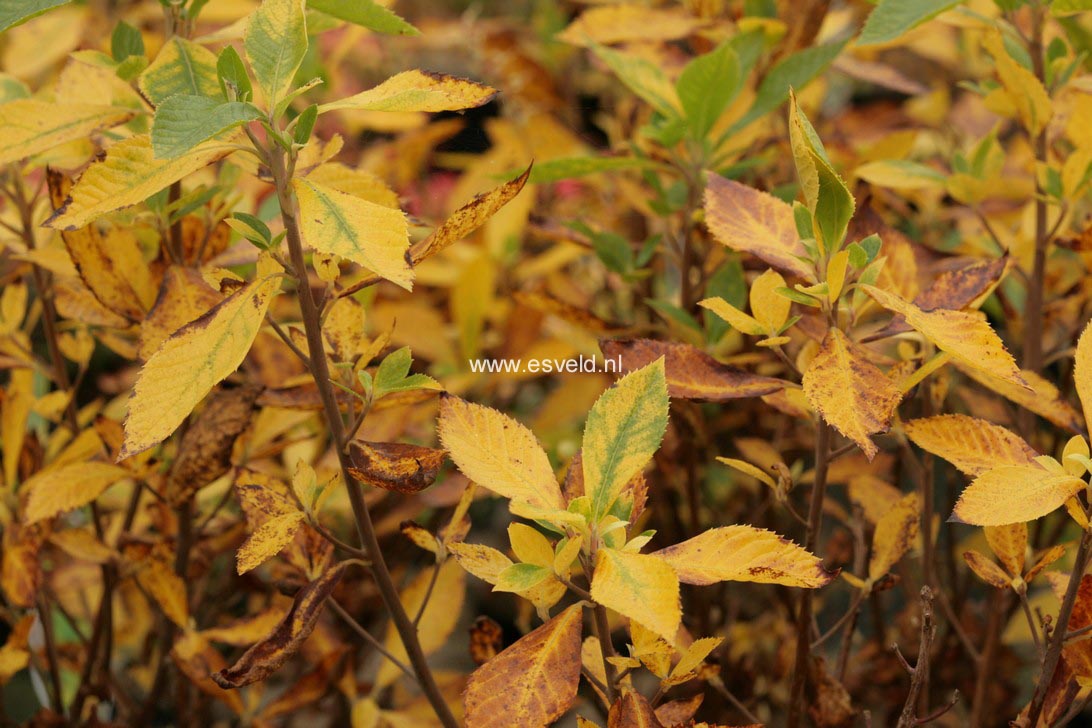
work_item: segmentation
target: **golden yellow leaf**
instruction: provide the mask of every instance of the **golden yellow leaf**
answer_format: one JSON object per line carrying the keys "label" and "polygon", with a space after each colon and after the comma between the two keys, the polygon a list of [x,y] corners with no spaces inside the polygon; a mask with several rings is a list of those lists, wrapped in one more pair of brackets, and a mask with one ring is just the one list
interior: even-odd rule
{"label": "golden yellow leaf", "polygon": [[491,584],[496,584],[501,573],[513,563],[506,555],[494,548],[479,544],[470,544],[462,542],[451,542],[447,546],[455,561],[464,569],[478,578]]}
{"label": "golden yellow leaf", "polygon": [[518,559],[523,563],[552,568],[555,555],[553,547],[545,536],[535,528],[521,523],[513,523],[508,526],[508,535],[512,549]]}
{"label": "golden yellow leaf", "polygon": [[949,353],[957,361],[971,368],[983,371],[1017,386],[1027,386],[1012,356],[1004,347],[1003,343],[981,313],[940,309],[925,311],[893,294],[873,286],[863,285],[863,289],[884,308],[903,316],[908,324],[941,350]]}
{"label": "golden yellow leaf", "polygon": [[438,428],[441,441],[460,471],[477,484],[513,501],[548,509],[563,509],[561,492],[549,460],[532,432],[513,419],[495,410],[442,394]]}
{"label": "golden yellow leaf", "polygon": [[705,194],[706,223],[715,238],[731,249],[752,254],[774,267],[811,282],[815,282],[815,271],[799,258],[807,255],[797,233],[792,206],[768,194],[715,174],[710,174]]}
{"label": "golden yellow leaf", "polygon": [[0,127],[5,130],[0,142],[0,166],[5,166],[13,162],[30,157],[72,140],[86,138],[99,129],[117,125],[130,119],[134,114],[133,110],[104,105],[80,104],[71,103],[57,104],[35,99],[18,99],[0,105]]}
{"label": "golden yellow leaf", "polygon": [[691,679],[696,677],[706,657],[723,642],[723,638],[717,637],[709,637],[696,640],[689,646],[671,672],[667,679],[663,681],[663,686],[667,687],[684,683]]}
{"label": "golden yellow leaf", "polygon": [[740,310],[720,297],[711,297],[698,302],[700,306],[709,310],[728,323],[734,328],[743,333],[756,336],[764,333],[764,327],[756,319]]}
{"label": "golden yellow leaf", "polygon": [[756,479],[775,490],[777,489],[777,482],[772,478],[770,474],[750,463],[737,459],[721,457],[717,457],[718,461],[744,474]]}
{"label": "golden yellow leaf", "polygon": [[91,165],[83,174],[72,189],[69,200],[44,224],[55,229],[74,230],[82,227],[108,212],[139,203],[178,180],[229,154],[232,150],[225,141],[211,140],[174,159],[156,159],[153,155],[150,135],[144,134],[121,141],[109,148],[105,158]]}
{"label": "golden yellow leaf", "polygon": [[1034,520],[1055,510],[1084,487],[1085,481],[1065,473],[1049,470],[1036,463],[1024,465],[1003,465],[980,474],[961,494],[952,516],[952,520],[982,526],[998,526]]}
{"label": "golden yellow leaf", "polygon": [[823,568],[821,560],[803,548],[772,532],[747,525],[735,525],[710,529],[687,540],[653,553],[653,557],[660,559],[673,567],[682,583],[706,585],[722,581],[738,581],[779,584],[807,588],[816,588],[829,583],[834,576]]}
{"label": "golden yellow leaf", "polygon": [[1038,136],[1050,121],[1053,115],[1053,109],[1050,97],[1040,80],[1030,71],[1021,65],[1010,56],[1004,46],[1000,31],[991,28],[984,36],[983,45],[994,58],[998,75],[1025,128],[1033,137]]}
{"label": "golden yellow leaf", "polygon": [[858,445],[870,461],[876,455],[877,447],[870,438],[872,434],[886,431],[902,396],[898,387],[873,364],[857,348],[839,329],[830,328],[819,350],[804,372],[803,387],[809,402],[829,424]]}
{"label": "golden yellow leaf", "polygon": [[339,162],[325,162],[307,173],[308,180],[376,204],[394,209],[400,209],[398,194],[387,185],[379,176],[365,169],[355,169]]}
{"label": "golden yellow leaf", "polygon": [[304,519],[304,513],[296,511],[276,516],[263,523],[250,535],[237,552],[237,572],[241,575],[257,567],[280,552],[291,542]]}
{"label": "golden yellow leaf", "polygon": [[991,549],[1011,576],[1017,576],[1022,575],[1028,543],[1028,531],[1026,523],[1016,523],[1003,526],[988,526],[983,529],[987,541]]}
{"label": "golden yellow leaf", "polygon": [[963,558],[972,571],[981,579],[989,585],[999,588],[1007,588],[1011,582],[1011,578],[999,567],[985,555],[975,550],[970,550],[963,553]]}
{"label": "golden yellow leaf", "polygon": [[1087,422],[1091,421],[1092,411],[1092,332],[1092,324],[1087,324],[1080,337],[1076,348],[1074,370],[1073,376],[1079,399]]}
{"label": "golden yellow leaf", "polygon": [[[460,617],[466,588],[464,571],[454,562],[446,561],[440,566],[434,587],[430,590],[429,586],[432,581],[431,569],[421,570],[402,591],[400,597],[407,614],[415,616],[429,598],[417,627],[418,637],[422,651],[428,656],[447,642]],[[400,636],[392,624],[388,628],[385,644],[388,651],[397,659],[405,663],[409,661]],[[386,686],[403,674],[394,663],[384,660],[375,681],[381,686]]]}
{"label": "golden yellow leaf", "polygon": [[137,579],[146,592],[150,594],[169,619],[177,626],[184,629],[189,622],[189,610],[186,597],[186,586],[182,578],[173,571],[171,563],[164,558],[151,558],[138,574]]}
{"label": "golden yellow leaf", "polygon": [[166,270],[157,300],[140,327],[141,342],[139,352],[142,359],[147,360],[173,332],[207,312],[223,299],[222,294],[207,284],[196,269],[175,265]]}
{"label": "golden yellow leaf", "polygon": [[866,521],[874,524],[901,499],[902,493],[896,488],[880,478],[865,473],[851,476],[848,483],[848,494],[851,502],[862,509]]}
{"label": "golden yellow leaf", "polygon": [[105,463],[91,462],[87,463],[73,463],[39,472],[22,485],[29,493],[25,512],[26,524],[34,523],[83,506],[93,501],[109,487],[120,480],[132,476],[128,469]]}
{"label": "golden yellow leaf", "polygon": [[777,292],[777,288],[782,288],[786,286],[784,278],[774,270],[769,269],[755,279],[752,283],[749,295],[749,302],[753,317],[758,321],[768,335],[776,335],[788,319],[791,308],[791,301]]}
{"label": "golden yellow leaf", "polygon": [[378,111],[413,112],[433,112],[462,110],[480,106],[491,100],[497,93],[493,88],[467,79],[419,70],[412,70],[398,73],[377,86],[352,96],[319,106],[320,113],[340,109]]}
{"label": "golden yellow leaf", "polygon": [[591,596],[598,603],[636,621],[663,638],[670,644],[674,644],[681,619],[679,579],[671,565],[657,556],[627,553],[603,548],[599,552],[591,587]]}
{"label": "golden yellow leaf", "polygon": [[118,459],[131,456],[155,445],[170,435],[215,385],[234,371],[244,359],[260,329],[270,301],[280,287],[281,269],[271,258],[263,257],[259,262],[256,280],[240,289],[202,316],[173,333],[148,360],[141,372],[129,401],[129,410],[125,423],[125,441]]}
{"label": "golden yellow leaf", "polygon": [[876,525],[868,571],[868,579],[875,582],[888,573],[891,569],[911,547],[916,540],[919,532],[920,512],[919,500],[916,493],[910,493],[901,499],[879,519]]}
{"label": "golden yellow leaf", "polygon": [[575,700],[580,679],[581,655],[582,606],[574,605],[523,637],[480,667],[470,676],[464,695],[466,726],[474,728],[508,728],[512,726],[549,726],[567,711]]}
{"label": "golden yellow leaf", "polygon": [[646,41],[667,41],[686,37],[701,25],[700,19],[682,12],[681,8],[655,8],[635,3],[620,3],[589,8],[557,35],[555,39],[577,46],[586,46],[592,43],[613,44],[623,42]]}
{"label": "golden yellow leaf", "polygon": [[1083,425],[1080,415],[1063,397],[1055,385],[1040,375],[1029,370],[1020,370],[1021,377],[1027,386],[1014,383],[991,374],[956,362],[957,368],[978,383],[1051,422],[1072,432],[1082,432]]}
{"label": "golden yellow leaf", "polygon": [[299,203],[300,224],[304,240],[309,246],[321,252],[337,255],[357,263],[408,290],[412,288],[413,273],[410,267],[407,251],[409,246],[408,225],[404,213],[316,183],[308,179],[294,179],[293,184]]}
{"label": "golden yellow leaf", "polygon": [[967,475],[975,476],[1000,465],[1028,465],[1038,454],[1018,435],[1000,426],[967,415],[951,414],[913,420],[903,423],[908,437],[921,448],[948,461]]}
{"label": "golden yellow leaf", "polygon": [[849,259],[849,255],[848,250],[841,250],[830,258],[827,269],[828,298],[831,303],[837,302],[843,289],[845,281]]}

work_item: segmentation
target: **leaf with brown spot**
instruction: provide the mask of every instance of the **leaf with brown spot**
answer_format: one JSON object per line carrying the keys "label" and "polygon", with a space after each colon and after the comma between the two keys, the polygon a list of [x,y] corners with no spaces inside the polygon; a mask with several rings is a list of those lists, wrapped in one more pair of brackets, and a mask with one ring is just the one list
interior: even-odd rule
{"label": "leaf with brown spot", "polygon": [[513,726],[546,726],[561,717],[572,705],[576,698],[580,675],[581,657],[582,607],[575,604],[522,638],[477,669],[469,678],[464,696],[467,728],[509,728]]}
{"label": "leaf with brown spot", "polygon": [[375,487],[406,494],[417,493],[427,488],[433,483],[446,456],[446,451],[410,444],[370,442],[362,440],[353,440],[350,444],[350,473],[361,482]]}
{"label": "leaf with brown spot", "polygon": [[781,271],[795,275],[808,281],[815,282],[815,273],[811,266],[802,260],[808,255],[797,233],[792,206],[769,194],[711,173],[708,178],[704,199],[706,224],[717,241],[736,251],[750,253]]}
{"label": "leaf with brown spot", "polygon": [[948,461],[961,471],[973,477],[1002,464],[1021,465],[1030,463],[1038,454],[1019,436],[1004,428],[976,418],[959,414],[950,414],[912,420],[904,423],[904,428],[909,438],[921,448]]}
{"label": "leaf with brown spot", "polygon": [[28,526],[15,522],[4,527],[2,536],[3,552],[0,562],[0,584],[6,600],[15,607],[30,608],[35,606],[42,576],[39,552],[44,541],[43,526]]}
{"label": "leaf with brown spot", "polygon": [[824,587],[835,575],[825,570],[820,559],[801,547],[769,531],[746,525],[734,525],[711,529],[680,543],[660,550],[651,554],[672,566],[683,583],[698,585],[707,585],[722,581],[742,581],[778,584],[808,588]]}
{"label": "leaf with brown spot", "polygon": [[920,517],[920,507],[917,493],[910,493],[901,499],[877,522],[873,539],[871,556],[868,569],[868,580],[875,582],[888,573],[891,569],[913,545],[918,536]]}
{"label": "leaf with brown spot", "polygon": [[1006,588],[1010,586],[1011,578],[1004,571],[985,555],[975,550],[970,550],[963,553],[963,557],[968,566],[981,580],[990,585],[999,588]]}
{"label": "leaf with brown spot", "polygon": [[1010,576],[1018,576],[1022,574],[1028,545],[1028,531],[1026,523],[1017,523],[1003,526],[988,526],[983,529],[988,544]]}
{"label": "leaf with brown spot", "polygon": [[[1073,608],[1067,627],[1067,632],[1078,630],[1092,625],[1092,575],[1085,575],[1081,578]],[[1063,655],[1076,675],[1092,677],[1092,641],[1085,639],[1080,639],[1067,642],[1063,648]]]}
{"label": "leaf with brown spot", "polygon": [[146,361],[172,333],[201,316],[223,300],[222,294],[211,287],[197,270],[187,267],[171,266],[166,271],[157,297],[147,317],[140,327],[140,357]]}
{"label": "leaf with brown spot", "polygon": [[887,431],[891,418],[901,399],[901,393],[896,385],[878,369],[852,341],[836,328],[830,328],[819,350],[803,374],[803,388],[809,402],[822,415],[823,419],[860,447],[870,461],[878,450],[870,435]]}
{"label": "leaf with brown spot", "polygon": [[610,708],[608,716],[608,728],[665,728],[664,724],[658,718],[650,703],[640,694],[631,689],[626,689]]}
{"label": "leaf with brown spot", "polygon": [[227,389],[222,389],[210,396],[200,414],[194,418],[180,442],[178,454],[167,477],[165,494],[169,504],[176,507],[191,500],[197,491],[228,472],[232,450],[236,440],[248,427],[252,418],[255,404],[263,388],[255,384]]}
{"label": "leaf with brown spot", "polygon": [[601,340],[600,345],[606,360],[620,360],[623,372],[634,371],[654,362],[662,356],[665,360],[665,370],[669,395],[674,398],[716,402],[767,395],[782,389],[786,385],[782,380],[753,374],[741,369],[717,361],[701,350],[688,344],[647,339]]}
{"label": "leaf with brown spot", "polygon": [[666,702],[658,706],[655,710],[656,717],[663,725],[671,727],[688,725],[692,721],[704,698],[704,694],[698,693],[688,698]]}
{"label": "leaf with brown spot", "polygon": [[479,666],[484,664],[495,657],[500,652],[503,636],[503,630],[497,622],[486,616],[478,616],[470,629],[470,644],[469,651],[471,659]]}
{"label": "leaf with brown spot", "polygon": [[971,306],[987,297],[1002,280],[1012,264],[1012,260],[1007,256],[987,261],[976,261],[959,269],[945,271],[939,274],[928,287],[914,299],[914,304],[925,311],[940,309],[958,310]]}
{"label": "leaf with brown spot", "polygon": [[239,688],[263,680],[276,671],[297,652],[314,629],[326,603],[349,564],[341,563],[328,570],[320,577],[301,588],[297,593],[289,611],[272,632],[245,652],[234,665],[212,674],[212,679],[223,689]]}

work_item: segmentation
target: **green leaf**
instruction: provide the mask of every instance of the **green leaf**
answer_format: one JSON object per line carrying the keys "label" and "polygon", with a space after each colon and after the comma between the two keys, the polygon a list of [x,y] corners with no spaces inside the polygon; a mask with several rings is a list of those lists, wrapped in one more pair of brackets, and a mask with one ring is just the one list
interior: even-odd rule
{"label": "green leaf", "polygon": [[420,35],[420,31],[395,13],[372,0],[308,0],[307,4],[310,8],[327,14],[339,19],[382,33],[394,35]]}
{"label": "green leaf", "polygon": [[114,60],[120,63],[131,56],[142,56],[145,52],[143,40],[139,29],[121,20],[116,26],[111,37],[111,54]]}
{"label": "green leaf", "polygon": [[678,115],[679,101],[674,87],[659,67],[648,60],[639,56],[623,53],[598,44],[592,44],[591,49],[608,67],[629,90],[648,103],[657,111],[665,116],[672,117]]}
{"label": "green leaf", "polygon": [[1054,15],[1061,15],[1075,13],[1092,10],[1092,0],[1054,0],[1051,4],[1051,10]]}
{"label": "green leaf", "polygon": [[0,6],[0,33],[21,24],[56,7],[67,4],[71,0],[5,0]]}
{"label": "green leaf", "polygon": [[[252,97],[253,90],[251,81],[243,61],[234,47],[228,44],[221,52],[216,62],[216,71],[221,91],[227,100],[249,101]],[[229,89],[233,90],[233,93],[229,93]]]}
{"label": "green leaf", "polygon": [[655,362],[632,372],[621,379],[597,400],[588,416],[584,431],[582,465],[586,493],[592,498],[593,519],[597,520],[607,513],[627,483],[643,469],[658,448],[666,430],[669,403],[663,357]]}
{"label": "green leaf", "polygon": [[775,109],[788,99],[790,88],[801,89],[820,74],[837,56],[845,45],[845,41],[810,47],[792,55],[777,63],[763,79],[757,91],[754,103],[748,112],[733,125],[733,129],[740,129]]}
{"label": "green leaf", "polygon": [[224,102],[203,96],[177,95],[164,100],[157,108],[152,129],[152,143],[155,157],[160,159],[178,157],[205,141],[230,128],[260,118],[261,111],[247,102]]}
{"label": "green leaf", "polygon": [[244,40],[245,50],[258,84],[265,94],[265,102],[272,108],[290,88],[294,75],[301,65],[308,49],[308,40],[303,0],[265,0],[251,16]]}
{"label": "green leaf", "polygon": [[847,186],[834,170],[814,128],[793,98],[790,110],[790,132],[792,151],[807,204],[812,213],[823,250],[829,255],[840,246],[855,206],[854,200]]}
{"label": "green leaf", "polygon": [[742,79],[739,60],[731,45],[723,43],[714,50],[690,61],[680,75],[676,85],[676,90],[694,137],[703,138],[713,126],[721,114],[739,92]]}
{"label": "green leaf", "polygon": [[528,181],[532,183],[548,183],[585,176],[602,172],[627,169],[644,169],[658,166],[654,160],[635,157],[596,157],[589,156],[563,158],[535,163]]}
{"label": "green leaf", "polygon": [[959,4],[960,0],[881,0],[868,17],[858,41],[858,45],[870,45],[892,41],[922,23]]}
{"label": "green leaf", "polygon": [[295,127],[293,131],[293,139],[295,143],[302,146],[306,144],[309,139],[317,119],[318,111],[318,105],[312,104],[297,117]]}
{"label": "green leaf", "polygon": [[218,95],[217,62],[216,56],[204,46],[176,36],[166,43],[149,66],[141,75],[138,84],[143,93],[155,106],[172,96],[182,94],[214,97]]}
{"label": "green leaf", "polygon": [[421,374],[408,375],[412,361],[412,355],[409,347],[402,347],[384,358],[377,369],[374,378],[373,390],[375,400],[389,393],[418,389],[440,389],[440,384],[427,375]]}
{"label": "green leaf", "polygon": [[517,563],[506,567],[499,575],[492,591],[501,592],[513,592],[520,593],[532,588],[544,581],[551,575],[551,571],[544,567],[527,563]]}

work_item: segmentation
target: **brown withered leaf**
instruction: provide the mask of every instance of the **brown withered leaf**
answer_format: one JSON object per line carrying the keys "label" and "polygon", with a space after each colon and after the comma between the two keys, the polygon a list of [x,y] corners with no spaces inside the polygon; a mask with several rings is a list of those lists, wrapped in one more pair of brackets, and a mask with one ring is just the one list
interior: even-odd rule
{"label": "brown withered leaf", "polygon": [[471,658],[477,666],[483,665],[498,654],[502,643],[503,631],[500,625],[492,619],[486,616],[478,616],[470,629],[470,645],[469,650]]}
{"label": "brown withered leaf", "polygon": [[210,231],[204,219],[196,215],[186,215],[181,221],[183,257],[187,265],[194,266],[208,261],[225,251],[231,239],[231,229],[225,222],[221,221],[214,225]]}
{"label": "brown withered leaf", "polygon": [[172,266],[166,270],[157,298],[141,327],[141,339],[139,352],[142,359],[148,359],[172,333],[201,316],[223,300],[223,296],[209,285],[196,269],[178,266]]}
{"label": "brown withered leaf", "polygon": [[212,679],[221,687],[227,689],[242,687],[263,680],[281,667],[290,657],[296,653],[314,629],[325,605],[348,565],[341,563],[326,571],[322,576],[301,588],[295,597],[292,607],[271,633],[244,653],[235,664],[212,675]]}
{"label": "brown withered leaf", "polygon": [[350,444],[350,473],[361,482],[381,489],[408,494],[418,493],[433,484],[447,453],[443,450],[409,444],[372,442],[353,440]]}
{"label": "brown withered leaf", "polygon": [[[147,295],[151,285],[150,275],[135,237],[119,234],[108,242],[94,223],[82,228],[61,231],[62,239],[73,263],[87,287],[104,306],[115,313],[135,322],[141,321],[151,301],[142,300],[142,294]],[[47,168],[47,182],[53,209],[58,210],[63,206],[73,183],[71,179],[58,170]]]}
{"label": "brown withered leaf", "polygon": [[237,715],[241,715],[246,711],[240,693],[222,689],[209,676],[225,668],[226,662],[223,657],[204,637],[201,633],[186,630],[176,641],[171,651],[171,657],[184,676],[205,693],[222,701]]}
{"label": "brown withered leaf", "polygon": [[876,366],[869,361],[855,344],[839,330],[832,327],[803,375],[803,387],[809,403],[819,411],[825,421],[859,446],[870,461],[878,450],[869,435],[887,431],[892,416],[901,399],[901,392]]}
{"label": "brown withered leaf", "polygon": [[[1067,631],[1072,632],[1092,625],[1092,575],[1084,575],[1081,579],[1073,609],[1068,624]],[[1086,640],[1075,640],[1067,643],[1063,649],[1063,654],[1076,676],[1092,677],[1092,641]]]}
{"label": "brown withered leaf", "polygon": [[0,586],[8,603],[16,607],[29,608],[35,604],[42,576],[38,554],[44,541],[45,525],[40,523],[28,527],[18,523],[10,523],[3,530],[3,554],[0,563]]}
{"label": "brown withered leaf", "polygon": [[575,700],[579,683],[581,659],[582,606],[574,605],[522,638],[476,670],[469,678],[464,696],[465,715],[468,728],[508,728],[512,726],[548,725],[566,712]]}
{"label": "brown withered leaf", "polygon": [[672,726],[687,725],[693,718],[703,701],[704,697],[703,693],[698,693],[688,698],[666,702],[655,708],[655,714],[658,720],[665,726]]}
{"label": "brown withered leaf", "polygon": [[209,397],[204,409],[192,423],[180,442],[179,453],[167,477],[165,497],[172,506],[177,506],[190,500],[198,490],[226,473],[230,466],[231,453],[235,441],[249,426],[257,399],[263,390],[258,385],[245,385],[229,389],[222,389]]}
{"label": "brown withered leaf", "polygon": [[850,695],[838,679],[831,675],[825,667],[825,662],[820,658],[812,662],[811,672],[816,693],[814,701],[809,705],[808,711],[818,728],[842,728],[852,725],[852,721],[857,712],[852,706]]}
{"label": "brown withered leaf", "polygon": [[650,704],[643,696],[631,689],[627,689],[614,703],[611,707],[608,716],[608,728],[665,728]]}
{"label": "brown withered leaf", "polygon": [[629,372],[643,367],[664,356],[669,395],[675,398],[716,402],[767,395],[782,389],[785,383],[778,379],[756,375],[718,361],[696,347],[687,344],[646,339],[601,340],[600,346],[607,360],[620,359],[623,371]]}

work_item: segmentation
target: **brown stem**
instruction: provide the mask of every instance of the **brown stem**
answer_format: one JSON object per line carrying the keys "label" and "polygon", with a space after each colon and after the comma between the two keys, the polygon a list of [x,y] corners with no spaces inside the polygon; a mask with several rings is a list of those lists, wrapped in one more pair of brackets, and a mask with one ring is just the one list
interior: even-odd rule
{"label": "brown stem", "polygon": [[917,705],[920,697],[927,689],[929,677],[929,657],[931,644],[936,632],[936,626],[933,616],[933,592],[927,584],[921,590],[922,613],[921,622],[921,630],[917,663],[911,671],[911,686],[897,725],[900,728],[909,728],[919,724],[917,717]]}
{"label": "brown stem", "polygon": [[606,679],[607,695],[609,702],[613,705],[617,697],[617,678],[615,665],[608,659],[615,656],[607,612],[603,606],[596,604],[592,609],[594,622],[593,623],[594,630],[599,641]]}
{"label": "brown stem", "polygon": [[351,474],[347,455],[340,443],[344,442],[344,424],[330,380],[330,372],[323,345],[320,315],[309,284],[295,204],[290,187],[290,177],[283,150],[272,143],[266,151],[278,197],[292,264],[297,281],[297,292],[309,350],[310,372],[322,400],[324,416],[334,442],[338,444],[336,451],[362,546],[372,560],[372,570],[380,595],[401,638],[412,666],[422,688],[438,718],[446,728],[457,728],[457,723],[436,682],[421,647],[415,626],[405,610],[382,553],[361,485]]}
{"label": "brown stem", "polygon": [[1043,709],[1049,686],[1060,659],[1066,636],[1069,622],[1074,608],[1080,584],[1088,564],[1092,545],[1092,530],[1085,529],[1079,545],[1073,569],[1055,626],[1050,639],[1037,686],[1029,707],[1027,725],[1036,726]]}
{"label": "brown stem", "polygon": [[[799,726],[804,710],[804,699],[810,653],[810,631],[812,619],[812,590],[804,589],[801,593],[796,622],[796,655],[790,695],[790,702],[787,726],[793,728]],[[827,482],[831,435],[829,426],[820,418],[817,422],[814,479],[804,543],[804,549],[814,553],[822,521],[822,509]]]}

